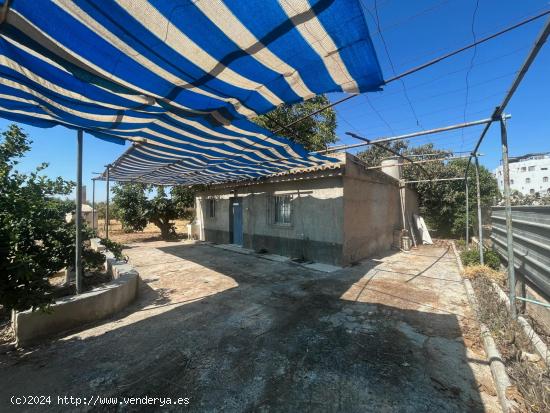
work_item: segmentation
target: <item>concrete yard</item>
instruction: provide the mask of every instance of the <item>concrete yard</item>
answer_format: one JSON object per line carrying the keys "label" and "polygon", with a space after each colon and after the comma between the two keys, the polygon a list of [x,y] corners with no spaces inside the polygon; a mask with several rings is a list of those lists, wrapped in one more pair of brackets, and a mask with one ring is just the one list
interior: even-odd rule
{"label": "concrete yard", "polygon": [[[490,372],[478,339],[479,334],[461,282],[453,253],[446,246],[422,247],[409,253],[391,252],[379,259],[330,273],[317,272],[289,263],[270,261],[201,244],[160,241],[134,244],[126,251],[143,280],[138,301],[115,318],[64,336],[38,347],[0,356],[0,406],[9,406],[9,397],[14,394],[88,397],[97,396],[189,397],[190,405],[163,409],[176,411],[393,412],[452,412],[499,411]],[[152,411],[151,406],[119,406],[94,408],[99,411]],[[60,405],[41,406],[40,411],[61,411]],[[28,406],[27,411],[39,411]]]}

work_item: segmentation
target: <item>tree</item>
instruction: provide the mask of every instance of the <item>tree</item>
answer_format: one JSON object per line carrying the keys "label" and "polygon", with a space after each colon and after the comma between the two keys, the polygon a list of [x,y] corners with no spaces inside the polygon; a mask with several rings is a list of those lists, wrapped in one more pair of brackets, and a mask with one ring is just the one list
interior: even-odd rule
{"label": "tree", "polygon": [[[14,169],[19,160],[30,148],[31,141],[26,133],[17,126],[12,124],[1,134],[0,149],[0,303],[7,309],[23,310],[29,308],[42,308],[52,301],[51,290],[48,277],[68,266],[74,265],[75,247],[75,225],[65,221],[65,215],[70,212],[74,212],[74,203],[58,199],[57,196],[65,196],[71,193],[74,183],[60,178],[51,179],[39,174],[47,167],[46,163],[41,164],[31,174],[23,174]],[[87,263],[97,263],[97,254],[85,248],[82,254]]]}
{"label": "tree", "polygon": [[[465,186],[462,180],[451,181],[425,182],[413,184],[419,196],[419,206],[420,212],[425,218],[429,226],[444,236],[462,236],[465,231],[466,212],[465,199]],[[464,176],[467,160],[462,158],[449,161],[434,161],[421,164],[424,170],[414,165],[403,165],[403,177],[407,180],[414,180],[436,178],[451,178]],[[384,144],[392,149],[415,159],[437,159],[451,155],[452,151],[437,149],[431,144],[410,148],[407,141],[395,141]],[[500,196],[496,180],[489,170],[480,165],[480,191],[482,208],[489,208]],[[477,226],[476,193],[475,166],[470,164],[468,175],[468,188],[470,196],[469,222],[472,229]],[[372,166],[380,164],[381,160],[394,155],[382,148],[374,146],[365,151],[358,153],[359,157]]]}
{"label": "tree", "polygon": [[151,186],[140,183],[126,183],[114,185],[112,189],[114,194],[113,199],[113,207],[118,210],[117,217],[121,222],[123,231],[128,232],[141,231],[147,226],[148,220],[147,214],[148,212],[148,202],[147,195],[151,190]]}
{"label": "tree", "polygon": [[[164,187],[134,183],[124,183],[116,185],[113,189],[114,194],[113,203],[119,211],[118,215],[124,230],[128,232],[137,231],[142,231],[149,222],[160,228],[162,239],[169,239],[175,235],[175,226],[173,220],[178,219],[190,219],[193,214],[193,208],[195,190],[187,187],[177,186],[171,188],[169,198],[166,193]],[[155,197],[148,197],[156,189]]]}
{"label": "tree", "polygon": [[282,105],[265,115],[259,116],[253,120],[258,124],[273,132],[278,131],[277,134],[285,137],[292,141],[302,144],[309,151],[315,151],[325,149],[328,144],[336,142],[337,138],[335,133],[336,127],[336,112],[331,108],[327,109],[314,116],[305,119],[293,125],[286,130],[283,127],[300,118],[330,103],[327,97],[323,95],[319,95],[303,102],[292,105]]}
{"label": "tree", "polygon": [[194,218],[195,211],[194,206],[195,198],[195,194],[200,191],[205,189],[202,185],[196,185],[193,187],[179,186],[175,186],[171,188],[171,198],[175,204],[175,209],[176,207],[178,217],[184,219],[188,219],[190,220]]}
{"label": "tree", "polygon": [[357,153],[357,156],[362,160],[369,166],[376,166],[381,164],[382,160],[387,159],[394,156],[391,151],[400,153],[404,153],[408,149],[408,145],[407,141],[403,141],[399,140],[390,142],[382,143],[378,146],[371,145],[367,150]]}
{"label": "tree", "polygon": [[168,239],[175,236],[175,226],[172,221],[178,218],[178,211],[176,207],[176,203],[171,199],[167,197],[164,187],[158,186],[156,195],[153,199],[148,201],[147,219],[159,228],[161,232],[161,239]]}

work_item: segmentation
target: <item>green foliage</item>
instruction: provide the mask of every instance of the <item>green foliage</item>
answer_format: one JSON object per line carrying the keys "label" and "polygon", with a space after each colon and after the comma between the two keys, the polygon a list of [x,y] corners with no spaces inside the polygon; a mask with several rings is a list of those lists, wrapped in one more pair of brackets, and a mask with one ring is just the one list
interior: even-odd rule
{"label": "green foliage", "polygon": [[[119,212],[119,218],[125,231],[142,231],[150,221],[160,229],[162,239],[168,239],[175,236],[175,226],[173,222],[176,219],[190,219],[193,215],[193,210],[195,189],[184,187],[171,187],[170,198],[162,186],[156,187],[149,185],[129,183],[117,184],[113,189],[114,194],[113,201]],[[151,198],[147,195],[156,189],[156,194]]]}
{"label": "green foliage", "polygon": [[125,259],[125,258],[122,252],[124,247],[123,244],[118,243],[109,239],[103,238],[101,238],[101,243],[106,249],[112,253],[117,260],[121,260]]}
{"label": "green foliage", "polygon": [[172,199],[167,197],[164,187],[160,186],[157,189],[157,193],[148,203],[147,216],[148,220],[158,227],[160,230],[162,239],[167,239],[175,237],[175,225],[172,221],[178,218],[178,209],[176,208],[176,204]]}
{"label": "green foliage", "polygon": [[328,144],[336,142],[337,138],[335,133],[336,127],[336,113],[332,108],[327,109],[316,115],[308,118],[292,126],[288,129],[280,129],[290,123],[330,103],[327,97],[323,95],[319,95],[303,102],[292,105],[282,105],[265,115],[259,116],[253,120],[261,126],[274,132],[279,130],[278,135],[284,136],[293,141],[302,144],[307,150],[312,151],[325,149]]}
{"label": "green foliage", "polygon": [[[75,224],[65,222],[65,214],[74,211],[74,203],[56,197],[69,195],[75,184],[61,178],[51,179],[39,173],[47,167],[45,163],[38,166],[34,172],[23,174],[14,169],[21,158],[30,148],[31,141],[26,133],[17,126],[12,124],[1,134],[0,151],[0,304],[9,310],[14,309],[43,308],[52,301],[51,290],[48,277],[68,266],[74,265],[75,255]],[[89,268],[96,267],[100,258],[102,263],[104,259],[85,247],[83,254],[84,267]],[[84,230],[84,239],[90,238],[89,230]]]}
{"label": "green foliage", "polygon": [[[480,265],[480,257],[478,248],[471,248],[473,249],[462,251],[460,255],[462,262],[465,266]],[[498,254],[494,251],[486,250],[483,255],[484,255],[484,264],[495,270],[500,270],[500,258]]]}
{"label": "green foliage", "polygon": [[[465,232],[466,211],[465,202],[465,186],[462,180],[450,181],[424,182],[413,185],[419,196],[419,208],[429,227],[435,230],[442,236],[450,236],[461,237]],[[451,178],[464,176],[467,159],[457,159],[446,162],[440,161],[427,162],[422,164],[425,171],[420,170],[419,166],[409,165],[403,166],[403,177],[407,180],[412,180],[436,178]],[[417,159],[436,159],[448,156],[451,152],[434,148],[433,144],[428,144],[413,148],[409,148],[407,141],[397,141],[386,144],[391,148],[405,155],[423,155],[413,157]],[[500,197],[496,179],[487,168],[480,165],[480,184],[481,204],[484,209],[493,205]],[[476,188],[475,167],[471,164],[468,174],[468,187],[470,198],[469,222],[472,229],[477,227],[477,211],[473,206],[476,198]],[[382,159],[393,155],[384,149],[377,147],[372,147],[357,155],[370,165],[379,165]]]}
{"label": "green foliage", "polygon": [[386,159],[390,157],[394,156],[389,149],[399,153],[403,153],[408,150],[408,146],[407,141],[399,141],[394,141],[381,144],[378,146],[370,146],[367,150],[357,153],[356,157],[357,156],[362,160],[369,166],[376,166],[381,164],[382,160]]}
{"label": "green foliage", "polygon": [[[82,256],[83,268],[87,271],[102,271],[105,260],[105,256],[101,253],[85,246],[82,250]],[[73,253],[72,257],[76,256]],[[74,266],[74,258],[73,261],[73,268]],[[74,239],[73,244],[74,246]]]}
{"label": "green foliage", "polygon": [[194,201],[196,192],[204,188],[197,186],[192,188],[183,186],[173,186],[170,192],[172,201],[174,202],[177,213],[178,218],[191,220],[194,216]]}
{"label": "green foliage", "polygon": [[64,222],[65,213],[70,212],[66,204],[55,199],[54,195],[68,195],[74,185],[59,178],[52,180],[38,174],[48,165],[42,164],[29,174],[21,174],[14,169],[20,159],[30,148],[31,140],[17,125],[10,125],[8,129],[1,134],[2,138],[0,145],[0,228],[0,303],[8,309],[25,309],[29,307],[41,307],[52,301],[49,295],[50,287],[47,277],[64,268],[66,261],[66,232],[68,224]]}
{"label": "green foliage", "polygon": [[147,214],[148,214],[149,202],[147,195],[151,190],[151,186],[140,183],[126,183],[115,185],[112,190],[114,194],[113,201],[113,205],[118,212],[118,218],[121,222],[123,231],[127,232],[142,231],[147,225],[148,221]]}

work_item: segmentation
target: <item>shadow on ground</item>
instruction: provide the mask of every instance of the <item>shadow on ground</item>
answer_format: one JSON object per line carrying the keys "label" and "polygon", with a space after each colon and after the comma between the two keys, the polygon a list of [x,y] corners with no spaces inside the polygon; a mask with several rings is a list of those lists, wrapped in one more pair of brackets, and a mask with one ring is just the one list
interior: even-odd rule
{"label": "shadow on ground", "polygon": [[[462,334],[459,314],[439,309],[435,303],[415,295],[397,297],[410,303],[399,306],[387,296],[396,294],[365,277],[381,265],[374,261],[330,274],[309,271],[288,263],[276,263],[200,245],[163,245],[155,249],[156,263],[147,271],[145,255],[140,273],[145,274],[140,301],[129,311],[103,325],[38,348],[25,354],[2,359],[0,385],[3,402],[12,394],[90,395],[143,397],[190,397],[186,411],[210,411],[435,412],[484,411],[478,385],[468,363],[473,359],[468,356]],[[434,260],[441,260],[444,255],[428,258],[431,268],[403,269],[401,277],[428,277]],[[152,406],[103,406],[97,411],[150,411]],[[171,277],[168,287],[153,289],[155,265],[165,270],[158,277]],[[360,299],[367,290],[374,299]],[[165,410],[181,411],[181,407],[164,407]],[[192,282],[194,291],[190,296],[186,294]],[[197,287],[205,287],[203,296]],[[170,262],[174,270],[167,269]]]}

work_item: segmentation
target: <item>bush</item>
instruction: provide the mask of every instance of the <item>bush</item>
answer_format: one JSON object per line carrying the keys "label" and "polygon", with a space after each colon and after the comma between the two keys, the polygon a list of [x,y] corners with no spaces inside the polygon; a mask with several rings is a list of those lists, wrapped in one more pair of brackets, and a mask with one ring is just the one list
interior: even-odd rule
{"label": "bush", "polygon": [[[461,259],[464,265],[467,266],[480,265],[480,258],[478,248],[474,249],[466,250],[461,253]],[[485,265],[486,265],[494,270],[500,270],[500,258],[496,252],[488,250],[484,251],[484,261]]]}
{"label": "bush", "polygon": [[125,259],[124,255],[122,253],[123,248],[123,244],[118,243],[109,239],[103,238],[101,238],[101,243],[106,249],[112,253],[117,260],[121,260]]}
{"label": "bush", "polygon": [[84,269],[88,271],[95,271],[100,270],[103,266],[105,261],[105,257],[101,253],[88,248],[82,248],[82,260]]}
{"label": "bush", "polygon": [[[20,160],[30,148],[31,141],[27,134],[13,123],[6,131],[0,132],[0,305],[7,310],[21,310],[43,308],[50,304],[54,298],[48,278],[65,267],[75,267],[75,225],[65,221],[66,214],[74,211],[74,203],[57,197],[70,195],[75,183],[60,178],[49,178],[41,173],[48,165],[43,163],[27,175],[15,169]],[[82,253],[83,268],[88,269],[95,269],[103,264],[104,257],[84,245]],[[85,227],[83,231],[83,241],[89,240],[91,234],[90,229]]]}

